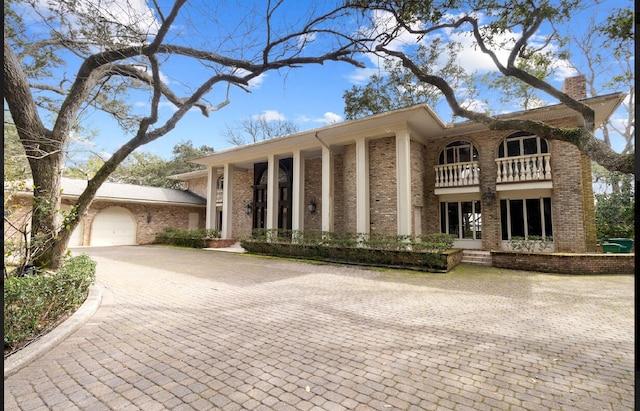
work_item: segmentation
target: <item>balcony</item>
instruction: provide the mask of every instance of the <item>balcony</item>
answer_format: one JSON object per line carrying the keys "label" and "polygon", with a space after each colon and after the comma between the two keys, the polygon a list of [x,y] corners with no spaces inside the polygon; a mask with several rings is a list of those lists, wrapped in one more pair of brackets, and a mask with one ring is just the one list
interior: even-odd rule
{"label": "balcony", "polygon": [[216,203],[219,204],[223,203],[223,189],[217,189],[216,192]]}
{"label": "balcony", "polygon": [[550,153],[541,154],[509,157],[496,159],[497,167],[497,176],[496,183],[520,183],[536,181],[551,181],[551,169],[549,161]]}
{"label": "balcony", "polygon": [[477,161],[473,161],[469,162],[465,162],[449,164],[444,164],[435,166],[436,178],[435,187],[438,188],[464,187],[475,186],[479,185],[479,179],[480,169]]}

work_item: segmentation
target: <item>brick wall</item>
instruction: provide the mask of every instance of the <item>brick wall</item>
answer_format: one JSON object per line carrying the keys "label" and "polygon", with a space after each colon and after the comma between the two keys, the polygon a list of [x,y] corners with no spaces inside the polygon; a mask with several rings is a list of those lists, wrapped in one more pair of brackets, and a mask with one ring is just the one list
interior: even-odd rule
{"label": "brick wall", "polygon": [[343,155],[343,162],[344,164],[342,176],[343,184],[343,207],[340,213],[343,217],[341,220],[336,220],[336,226],[343,229],[340,231],[356,233],[357,231],[357,180],[356,157],[356,145],[352,144],[345,147]]}
{"label": "brick wall", "polygon": [[202,177],[196,178],[184,181],[184,184],[186,188],[185,189],[204,198],[207,198],[208,176],[204,176]]}
{"label": "brick wall", "polygon": [[233,169],[233,186],[232,195],[233,199],[232,214],[232,234],[233,238],[240,238],[252,235],[252,228],[253,224],[252,215],[246,215],[246,205],[253,202],[253,194],[254,174],[253,169],[248,170],[244,169]]}
{"label": "brick wall", "polygon": [[562,91],[575,99],[583,99],[587,97],[586,88],[586,79],[585,75],[579,75],[574,77],[568,78],[565,79],[563,84]]}
{"label": "brick wall", "polygon": [[345,232],[345,214],[349,211],[345,209],[344,177],[343,179],[344,171],[344,154],[334,154],[333,157],[334,170],[333,168],[334,182],[334,190],[333,195],[334,207],[333,211],[334,219],[334,225],[332,231],[341,232]]}
{"label": "brick wall", "polygon": [[[418,142],[412,140],[410,144],[411,179],[411,184],[412,206],[413,210],[421,210],[421,221],[424,221],[424,201],[425,193],[424,189],[425,169],[425,163],[426,149],[424,145]],[[415,234],[415,224],[414,217],[412,214],[412,233]],[[421,232],[425,229],[421,227]]]}
{"label": "brick wall", "polygon": [[[93,220],[99,212],[110,207],[121,207],[129,211],[136,221],[136,244],[150,244],[154,242],[156,233],[160,232],[169,227],[184,230],[189,229],[189,213],[198,213],[199,217],[199,228],[205,228],[205,209],[202,207],[143,204],[115,202],[97,200],[92,203],[92,205],[83,219],[84,228],[83,237],[83,245],[90,245],[91,233],[91,228]],[[147,214],[151,215],[151,221],[147,223]]]}
{"label": "brick wall", "polygon": [[393,234],[397,233],[397,216],[396,161],[396,156],[395,137],[388,137],[370,141],[369,146],[370,174],[370,197],[371,219],[371,234]]}
{"label": "brick wall", "polygon": [[495,251],[491,253],[494,267],[531,271],[572,274],[635,274],[635,254],[542,254]]}
{"label": "brick wall", "polygon": [[560,141],[550,141],[551,157],[550,161],[552,169],[553,191],[552,205],[553,223],[553,232],[555,251],[560,252],[587,252],[586,244],[585,219],[583,192],[583,174],[581,158],[581,152],[572,144]]}
{"label": "brick wall", "polygon": [[315,199],[317,207],[315,213],[310,213],[306,207],[304,211],[304,230],[321,230],[322,224],[321,218],[322,216],[321,210],[322,202],[322,158],[314,158],[305,160],[305,180],[304,184],[305,188],[305,200],[304,204],[309,204],[313,198]]}
{"label": "brick wall", "polygon": [[[136,222],[136,244],[150,244],[154,242],[156,233],[160,232],[169,227],[185,230],[189,229],[189,213],[198,213],[199,228],[205,228],[205,207],[191,206],[180,206],[134,203],[129,203],[95,200],[82,220],[83,227],[82,240],[82,245],[90,245],[92,221],[100,211],[112,207],[120,207],[129,211]],[[10,217],[12,222],[24,220],[24,216],[31,212],[30,197],[21,197],[15,204],[19,207]],[[61,205],[70,207],[75,203],[67,199],[63,199]],[[10,228],[5,222],[5,235],[13,234]],[[151,215],[151,221],[147,222],[147,215]]]}

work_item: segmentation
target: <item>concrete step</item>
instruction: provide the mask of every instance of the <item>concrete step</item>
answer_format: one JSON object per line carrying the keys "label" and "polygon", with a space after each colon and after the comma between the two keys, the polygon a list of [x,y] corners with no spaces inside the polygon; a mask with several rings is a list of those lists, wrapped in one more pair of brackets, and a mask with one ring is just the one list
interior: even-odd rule
{"label": "concrete step", "polygon": [[481,250],[464,250],[463,253],[462,262],[465,263],[481,265],[490,266],[492,265],[492,258],[490,252]]}

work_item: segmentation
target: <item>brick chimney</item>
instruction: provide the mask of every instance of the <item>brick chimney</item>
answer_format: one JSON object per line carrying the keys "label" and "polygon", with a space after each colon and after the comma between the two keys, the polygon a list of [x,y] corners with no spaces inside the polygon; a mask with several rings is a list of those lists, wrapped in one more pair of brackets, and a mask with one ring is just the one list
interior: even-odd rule
{"label": "brick chimney", "polygon": [[585,99],[587,97],[586,90],[586,78],[584,74],[582,74],[577,76],[568,78],[565,79],[563,84],[562,91],[566,94],[577,100]]}

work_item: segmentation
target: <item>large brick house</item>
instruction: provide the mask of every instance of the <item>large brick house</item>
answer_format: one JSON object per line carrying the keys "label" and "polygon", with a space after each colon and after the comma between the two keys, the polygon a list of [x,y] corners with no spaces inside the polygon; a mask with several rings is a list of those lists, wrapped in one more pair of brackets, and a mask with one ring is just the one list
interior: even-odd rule
{"label": "large brick house", "polygon": [[[596,246],[594,204],[590,160],[569,143],[544,139],[519,130],[491,131],[481,124],[468,121],[447,125],[425,104],[402,109],[226,150],[192,160],[208,169],[173,177],[185,180],[189,190],[207,198],[206,227],[221,229],[223,238],[237,238],[250,235],[255,228],[414,235],[439,232],[455,234],[455,247],[490,250],[508,249],[509,238],[534,236],[553,237],[551,249],[557,252],[593,252]],[[576,77],[565,82],[565,89],[596,110],[596,127],[608,119],[625,96],[617,94],[588,98],[575,92],[584,93],[584,77]],[[560,126],[578,126],[583,119],[561,104],[546,107],[501,115],[505,118],[533,119]]]}

